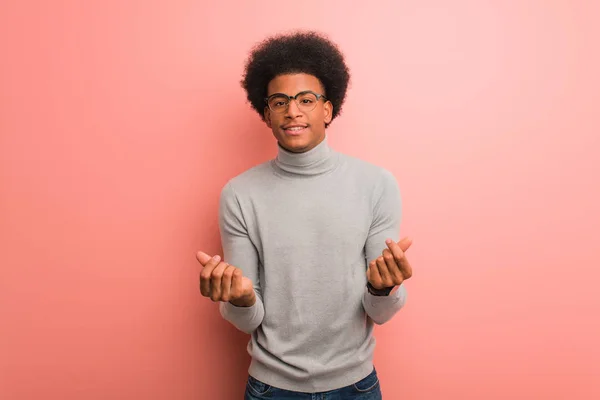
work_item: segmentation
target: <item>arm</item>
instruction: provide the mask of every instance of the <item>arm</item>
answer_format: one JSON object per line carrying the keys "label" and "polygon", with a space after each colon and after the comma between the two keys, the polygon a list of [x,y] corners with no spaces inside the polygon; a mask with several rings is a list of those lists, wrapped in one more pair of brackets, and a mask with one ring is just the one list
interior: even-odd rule
{"label": "arm", "polygon": [[[366,264],[376,259],[382,255],[383,250],[387,248],[385,239],[399,240],[399,230],[401,215],[401,198],[397,182],[393,175],[386,170],[377,189],[373,214],[373,219],[365,246]],[[388,321],[404,306],[407,296],[405,286],[402,284],[394,289],[388,296],[376,296],[371,294],[365,286],[363,295],[362,303],[367,315],[377,324],[382,324]]]}
{"label": "arm", "polygon": [[220,312],[224,319],[228,321],[241,331],[250,334],[261,324],[264,316],[264,309],[259,280],[259,264],[257,251],[249,237],[243,214],[237,197],[230,182],[221,191],[219,210],[219,226],[224,256],[224,261],[242,270],[244,276],[252,281],[256,299],[253,305],[247,306],[237,306],[229,302],[220,302],[219,306]]}

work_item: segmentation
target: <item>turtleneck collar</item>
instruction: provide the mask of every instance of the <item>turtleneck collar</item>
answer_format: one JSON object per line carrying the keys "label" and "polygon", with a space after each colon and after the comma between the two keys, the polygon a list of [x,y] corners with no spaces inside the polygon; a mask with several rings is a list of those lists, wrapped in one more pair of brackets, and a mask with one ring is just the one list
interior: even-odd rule
{"label": "turtleneck collar", "polygon": [[336,154],[329,146],[327,140],[327,135],[324,140],[311,150],[301,153],[294,153],[284,149],[278,143],[278,154],[274,161],[274,167],[289,174],[309,176],[319,175],[330,171],[335,168],[337,159]]}

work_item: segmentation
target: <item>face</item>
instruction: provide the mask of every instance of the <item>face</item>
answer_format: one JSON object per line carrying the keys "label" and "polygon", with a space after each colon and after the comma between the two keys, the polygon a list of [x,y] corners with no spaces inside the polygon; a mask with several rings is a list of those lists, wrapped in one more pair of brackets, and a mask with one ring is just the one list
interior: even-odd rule
{"label": "face", "polygon": [[[282,147],[289,151],[297,153],[309,151],[323,141],[325,137],[325,124],[331,122],[333,107],[330,101],[320,98],[313,110],[304,112],[295,100],[290,100],[288,108],[281,112],[274,112],[269,107],[265,107],[264,114],[265,121]],[[318,94],[325,94],[320,81],[315,76],[302,73],[280,75],[271,80],[268,86],[267,96],[277,93],[281,93],[292,96],[304,91],[310,90]]]}

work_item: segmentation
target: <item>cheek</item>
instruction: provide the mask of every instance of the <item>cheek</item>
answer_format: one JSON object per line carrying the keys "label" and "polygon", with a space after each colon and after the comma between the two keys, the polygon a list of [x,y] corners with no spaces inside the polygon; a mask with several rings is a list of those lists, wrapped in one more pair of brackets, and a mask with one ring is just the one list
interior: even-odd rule
{"label": "cheek", "polygon": [[327,122],[326,119],[326,110],[322,109],[317,113],[312,116],[312,121],[313,123],[317,122],[319,123],[323,122]]}
{"label": "cheek", "polygon": [[279,125],[278,120],[278,116],[274,114],[270,114],[268,119],[267,122],[270,128],[274,126],[278,126]]}

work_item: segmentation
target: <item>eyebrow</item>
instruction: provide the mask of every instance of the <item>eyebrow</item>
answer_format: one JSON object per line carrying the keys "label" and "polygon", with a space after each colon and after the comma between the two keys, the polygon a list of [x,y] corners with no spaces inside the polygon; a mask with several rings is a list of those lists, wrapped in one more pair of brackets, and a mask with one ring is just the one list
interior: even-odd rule
{"label": "eyebrow", "polygon": [[321,91],[315,91],[311,89],[306,89],[308,90],[303,90],[299,92],[294,95],[289,95],[285,93],[281,92],[276,92],[271,94],[267,94],[267,98],[278,94],[285,95],[289,97],[294,97],[300,94],[310,92],[310,93],[319,94],[324,97],[327,97],[323,94],[319,93]]}

